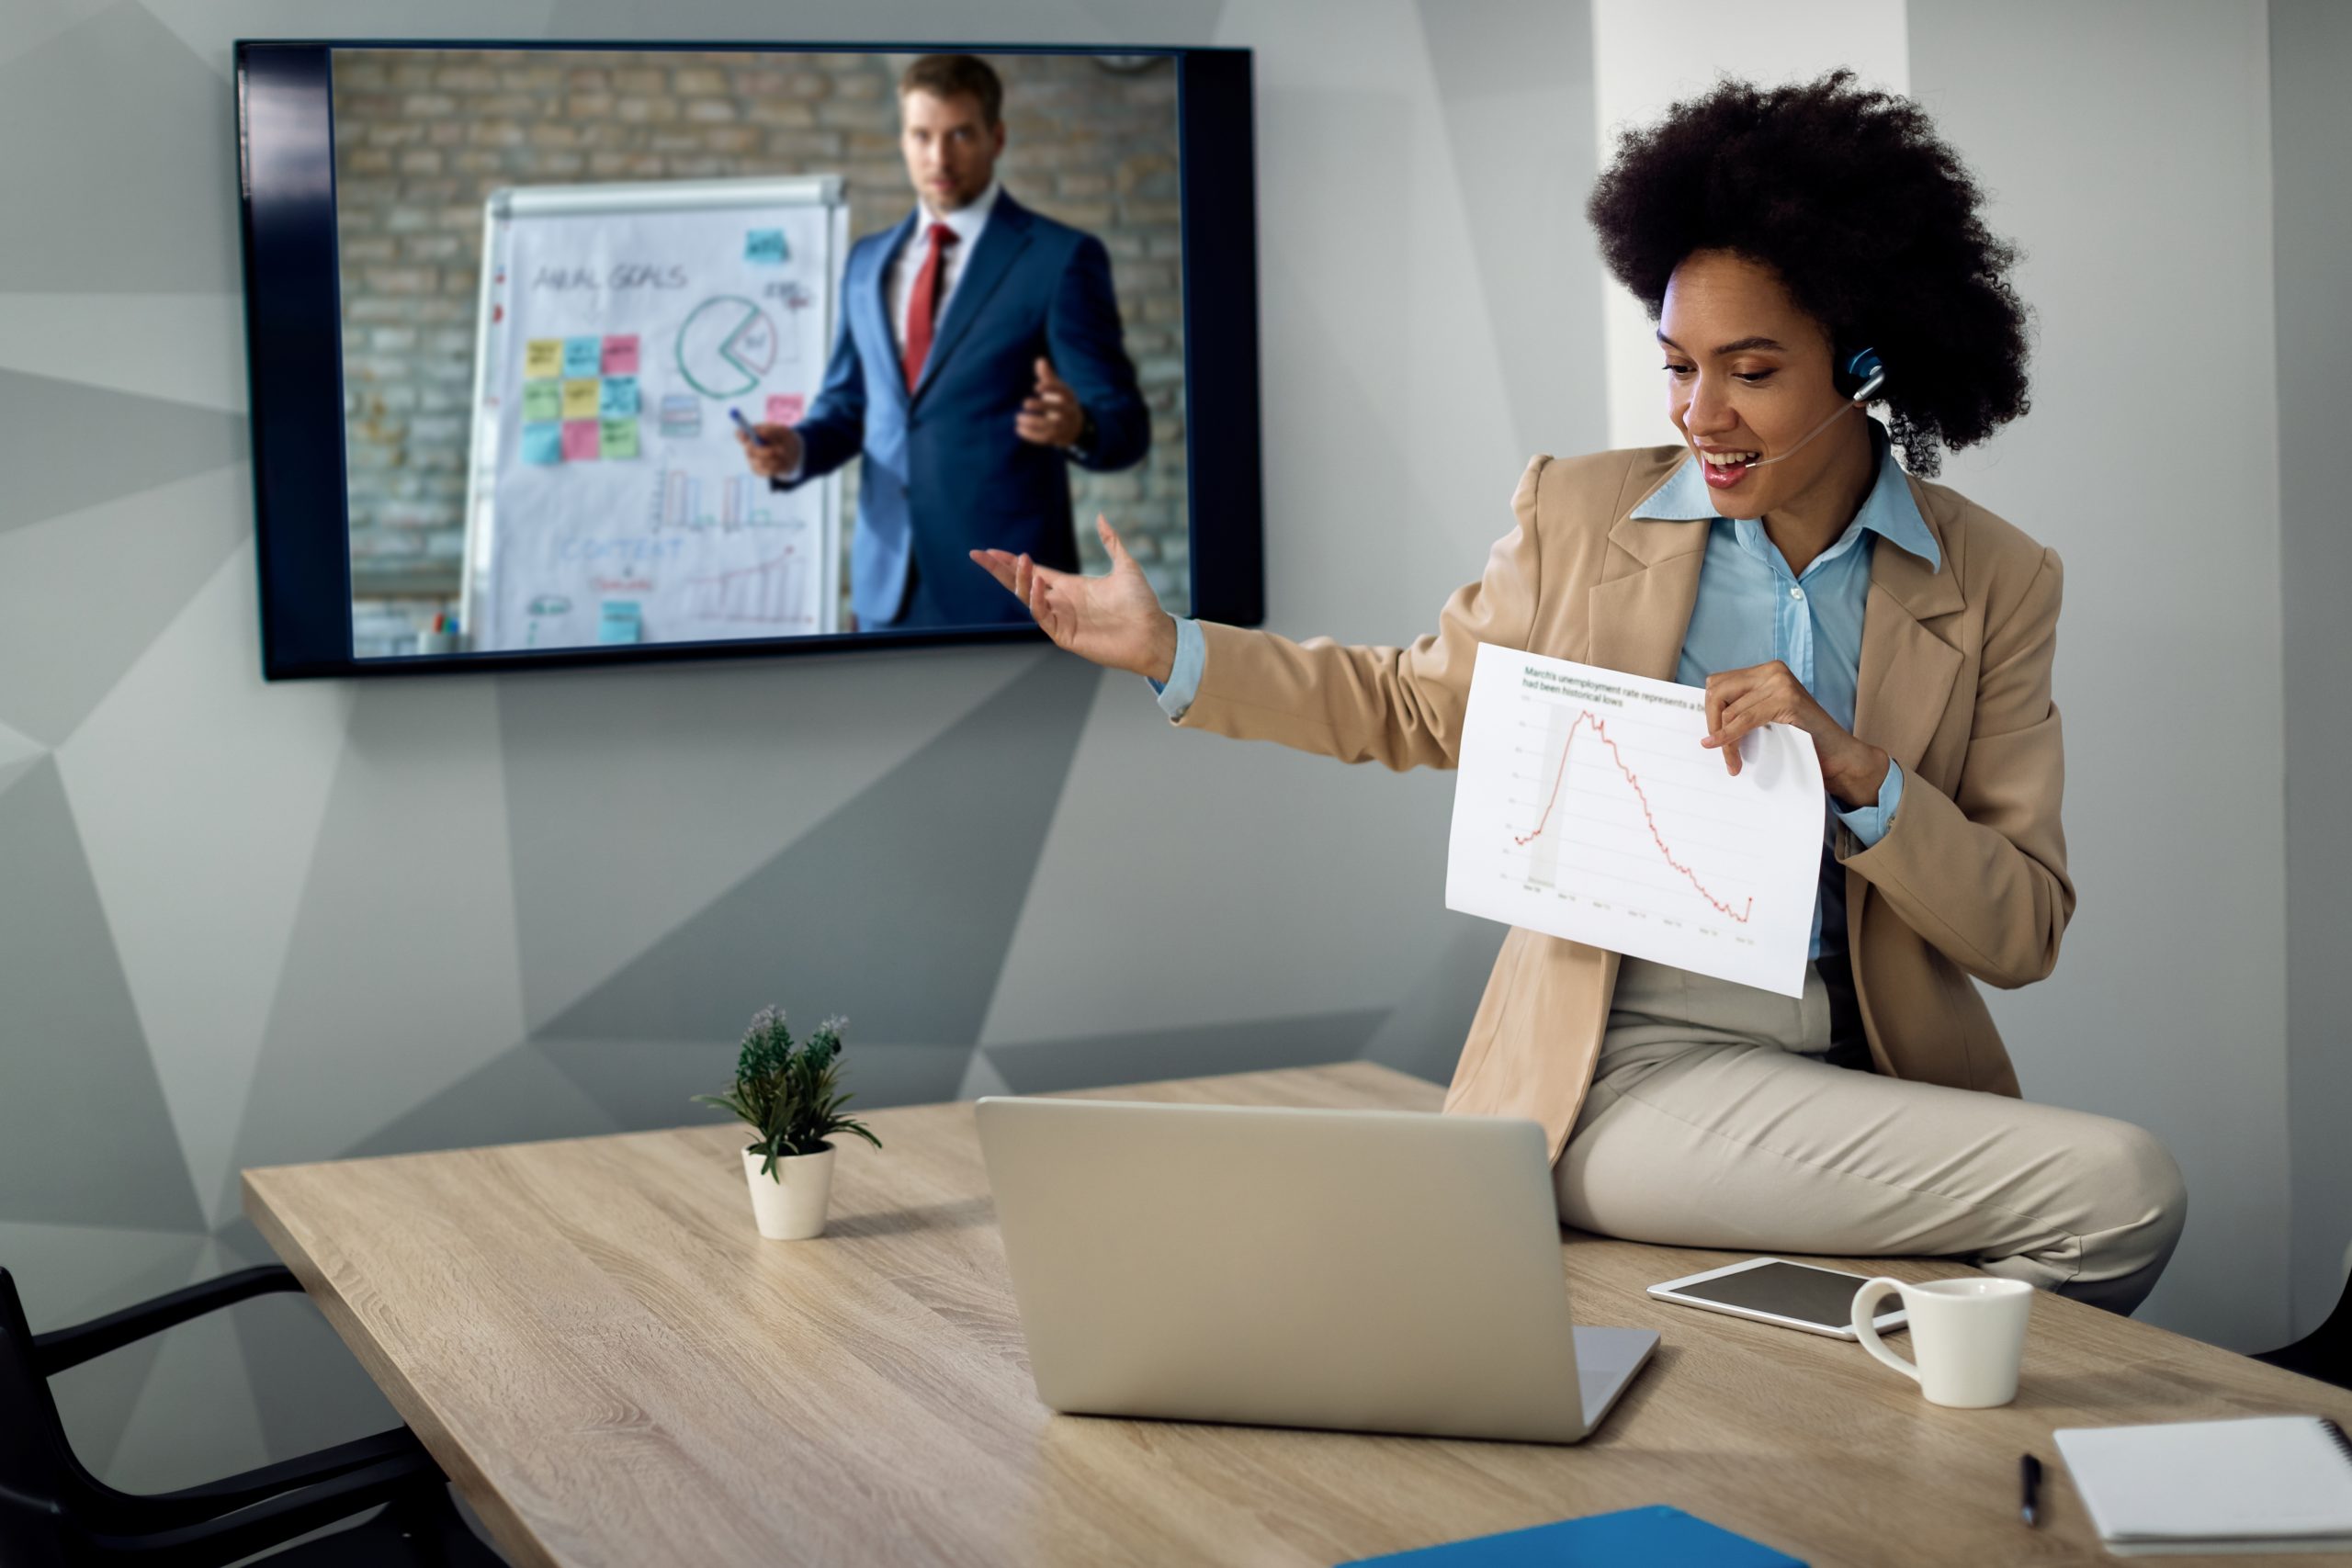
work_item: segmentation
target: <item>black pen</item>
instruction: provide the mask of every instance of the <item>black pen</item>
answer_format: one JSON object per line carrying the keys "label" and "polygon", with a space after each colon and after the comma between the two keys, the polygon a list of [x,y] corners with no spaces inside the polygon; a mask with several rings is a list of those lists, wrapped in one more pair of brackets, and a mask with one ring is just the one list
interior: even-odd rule
{"label": "black pen", "polygon": [[2021,1500],[2021,1516],[2024,1523],[2030,1527],[2037,1526],[2037,1496],[2041,1467],[2037,1458],[2030,1452],[2020,1457]]}

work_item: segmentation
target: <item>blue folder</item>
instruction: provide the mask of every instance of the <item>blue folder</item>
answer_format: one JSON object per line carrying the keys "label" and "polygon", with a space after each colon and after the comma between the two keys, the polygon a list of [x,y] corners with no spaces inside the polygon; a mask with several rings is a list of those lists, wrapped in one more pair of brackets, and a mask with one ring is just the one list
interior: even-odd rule
{"label": "blue folder", "polygon": [[1669,1506],[1658,1505],[1577,1518],[1351,1562],[1338,1568],[1366,1568],[1391,1563],[1408,1568],[1617,1568],[1623,1564],[1641,1564],[1645,1568],[1807,1568],[1802,1561]]}

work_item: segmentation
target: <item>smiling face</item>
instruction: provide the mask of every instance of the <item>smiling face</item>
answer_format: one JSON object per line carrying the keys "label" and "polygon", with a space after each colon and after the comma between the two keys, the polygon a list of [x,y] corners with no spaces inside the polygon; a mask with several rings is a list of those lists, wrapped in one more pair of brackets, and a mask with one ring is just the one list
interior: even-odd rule
{"label": "smiling face", "polygon": [[978,98],[965,93],[944,96],[918,87],[901,94],[902,152],[910,179],[922,202],[934,214],[951,213],[973,202],[987,189],[1006,139],[1002,122],[989,124]]}
{"label": "smiling face", "polygon": [[[1821,323],[1796,305],[1772,270],[1728,251],[1695,251],[1677,266],[1668,284],[1657,331],[1670,421],[1702,464],[1716,513],[1725,517],[1766,517],[1787,513],[1836,521],[1841,528],[1867,494],[1873,466],[1867,421],[1858,415],[1833,423],[1809,442],[1804,439],[1822,421],[1851,404],[1833,385],[1831,339]],[[1746,453],[1787,459],[1753,467],[1708,463],[1711,447],[1716,455]]]}

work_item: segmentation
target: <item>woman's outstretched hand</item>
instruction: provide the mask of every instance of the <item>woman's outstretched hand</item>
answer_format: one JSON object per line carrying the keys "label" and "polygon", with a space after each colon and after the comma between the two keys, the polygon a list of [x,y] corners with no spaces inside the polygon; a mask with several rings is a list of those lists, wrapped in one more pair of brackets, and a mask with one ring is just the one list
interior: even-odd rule
{"label": "woman's outstretched hand", "polygon": [[1098,513],[1096,527],[1112,562],[1108,575],[1090,577],[1037,565],[1026,555],[989,548],[969,551],[971,558],[1027,606],[1035,621],[1057,646],[1098,664],[1166,682],[1171,672],[1176,648],[1176,622],[1160,606],[1154,591],[1107,521]]}

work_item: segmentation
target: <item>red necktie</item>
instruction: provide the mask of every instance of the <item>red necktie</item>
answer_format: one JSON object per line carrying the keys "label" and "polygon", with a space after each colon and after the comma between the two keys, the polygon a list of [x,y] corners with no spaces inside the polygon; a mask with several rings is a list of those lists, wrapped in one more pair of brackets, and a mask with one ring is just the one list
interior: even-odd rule
{"label": "red necktie", "polygon": [[901,357],[907,387],[910,393],[916,387],[932,343],[945,247],[956,240],[956,231],[944,224],[933,223],[927,231],[932,244],[914,283]]}

